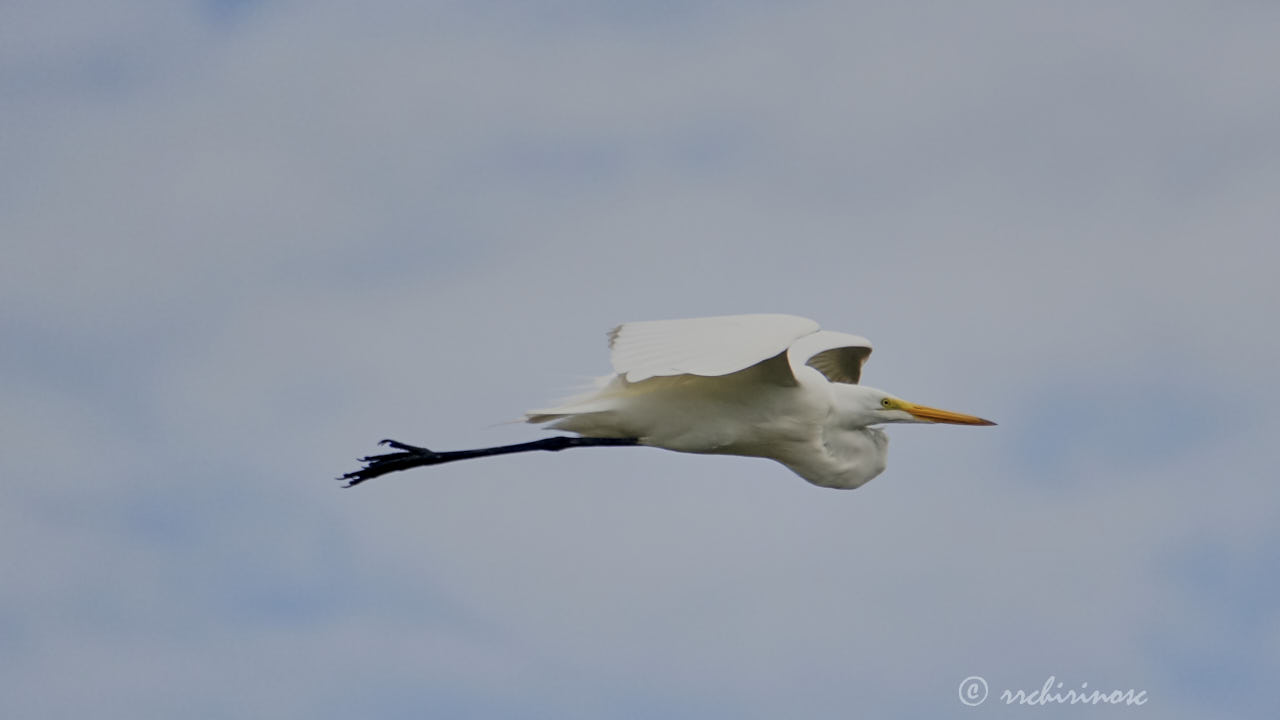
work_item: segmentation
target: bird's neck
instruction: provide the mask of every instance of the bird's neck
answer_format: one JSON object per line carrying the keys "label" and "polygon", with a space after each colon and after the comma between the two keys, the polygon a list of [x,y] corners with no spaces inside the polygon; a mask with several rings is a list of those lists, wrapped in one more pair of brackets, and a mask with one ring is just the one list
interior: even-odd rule
{"label": "bird's neck", "polygon": [[809,482],[818,486],[841,489],[853,489],[859,487],[880,474],[886,467],[888,438],[884,432],[875,428],[864,427],[850,430],[830,427],[824,431],[818,451],[782,460],[789,468]]}

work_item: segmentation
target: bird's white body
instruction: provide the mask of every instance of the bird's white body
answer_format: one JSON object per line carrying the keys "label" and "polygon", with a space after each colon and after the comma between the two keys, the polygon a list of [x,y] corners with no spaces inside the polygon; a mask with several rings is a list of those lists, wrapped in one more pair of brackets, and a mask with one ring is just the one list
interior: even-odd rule
{"label": "bird's white body", "polygon": [[595,438],[636,438],[641,444],[682,452],[774,458],[811,483],[828,488],[855,489],[880,474],[886,467],[888,437],[873,425],[888,422],[952,422],[968,424],[992,424],[977,418],[914,405],[881,391],[857,385],[863,363],[871,352],[871,343],[858,336],[820,330],[814,321],[787,315],[746,315],[623,324],[609,334],[615,375],[601,379],[595,389],[558,406],[526,414],[526,421]]}

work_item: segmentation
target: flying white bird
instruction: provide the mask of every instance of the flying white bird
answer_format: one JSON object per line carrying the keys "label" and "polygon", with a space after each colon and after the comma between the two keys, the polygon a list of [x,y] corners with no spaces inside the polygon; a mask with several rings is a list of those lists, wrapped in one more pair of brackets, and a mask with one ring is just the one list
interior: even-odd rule
{"label": "flying white bird", "polygon": [[887,423],[938,423],[995,425],[986,419],[910,403],[883,391],[858,385],[862,366],[873,349],[863,337],[821,329],[813,320],[789,315],[759,314],[627,323],[609,332],[612,365],[617,374],[600,379],[595,389],[555,407],[527,412],[524,421],[578,434],[511,445],[441,453],[387,439],[381,442],[398,451],[361,458],[366,467],[343,475],[347,488],[390,472],[491,455],[592,446],[648,446],[683,452],[774,458],[813,485],[839,489],[856,489],[881,473],[886,467],[888,437],[876,425]]}

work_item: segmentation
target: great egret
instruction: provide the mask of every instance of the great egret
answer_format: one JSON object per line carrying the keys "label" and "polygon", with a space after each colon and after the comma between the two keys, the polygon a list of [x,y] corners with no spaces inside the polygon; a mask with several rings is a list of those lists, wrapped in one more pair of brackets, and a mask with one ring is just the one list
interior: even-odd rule
{"label": "great egret", "polygon": [[649,446],[684,452],[774,458],[813,485],[853,490],[880,474],[886,466],[888,437],[874,425],[886,423],[947,423],[969,425],[995,425],[986,419],[910,403],[883,391],[858,385],[861,369],[873,348],[864,337],[822,330],[815,321],[791,315],[761,314],[626,323],[609,332],[612,365],[617,374],[600,379],[592,391],[550,408],[528,412],[524,421],[578,434],[511,445],[441,453],[387,439],[381,442],[398,451],[361,458],[366,466],[342,476],[349,487],[390,472],[491,455],[592,446]]}

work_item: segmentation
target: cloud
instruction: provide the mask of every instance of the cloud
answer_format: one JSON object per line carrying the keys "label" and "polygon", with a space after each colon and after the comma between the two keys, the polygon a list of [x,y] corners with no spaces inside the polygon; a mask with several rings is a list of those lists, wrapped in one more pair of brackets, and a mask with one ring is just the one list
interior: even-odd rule
{"label": "cloud", "polygon": [[[1058,10],[995,2],[961,8],[795,4],[434,4],[218,3],[168,8],[124,2],[53,14],[40,2],[5,5],[0,87],[12,100],[0,122],[0,232],[11,248],[0,271],[2,468],[11,497],[0,514],[11,591],[0,605],[0,706],[8,716],[228,714],[318,718],[352,713],[605,716],[935,715],[955,707],[959,681],[983,673],[994,688],[1038,688],[1050,673],[1071,684],[1146,688],[1163,716],[1248,715],[1265,701],[1260,685],[1230,680],[1274,674],[1275,584],[1266,580],[1277,503],[1265,450],[1275,431],[1271,318],[1277,166],[1272,8],[1167,6]],[[447,449],[522,440],[537,430],[501,423],[608,369],[603,332],[624,320],[762,311],[802,313],[876,343],[865,381],[913,400],[996,418],[998,429],[894,428],[889,471],[854,494],[811,489],[775,463],[623,449],[505,458],[415,472],[342,492],[329,482],[385,435]]]}

